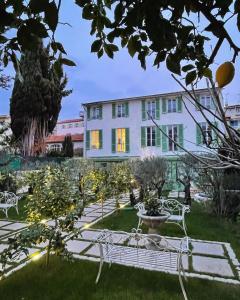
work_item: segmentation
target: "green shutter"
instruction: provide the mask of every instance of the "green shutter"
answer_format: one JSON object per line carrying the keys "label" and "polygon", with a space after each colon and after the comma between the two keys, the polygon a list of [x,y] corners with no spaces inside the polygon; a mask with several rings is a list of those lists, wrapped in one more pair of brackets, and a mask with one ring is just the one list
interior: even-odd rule
{"label": "green shutter", "polygon": [[167,134],[167,126],[166,125],[162,125],[162,130],[165,134],[162,133],[162,150],[163,152],[167,152],[168,151],[168,139],[167,136],[165,134]]}
{"label": "green shutter", "polygon": [[102,105],[100,105],[99,108],[99,119],[102,119]]}
{"label": "green shutter", "polygon": [[87,120],[90,120],[90,107],[87,107]]}
{"label": "green shutter", "polygon": [[[184,145],[184,135],[183,128],[183,124],[179,124],[181,125],[178,125],[178,142],[181,147],[185,146]],[[182,150],[180,147],[179,150]]]}
{"label": "green shutter", "polygon": [[130,150],[130,141],[129,128],[126,128],[126,142],[125,140],[126,144],[126,152],[129,152]]}
{"label": "green shutter", "polygon": [[180,114],[182,111],[182,97],[178,97],[177,100],[177,110]]}
{"label": "green shutter", "polygon": [[212,110],[216,110],[216,108],[215,103],[213,98],[211,96],[211,101],[210,106]]}
{"label": "green shutter", "polygon": [[199,126],[200,126],[200,124],[196,124],[196,144],[198,145],[202,144],[202,132]]}
{"label": "green shutter", "polygon": [[103,139],[102,134],[102,130],[99,130],[99,149],[102,149],[103,145]]}
{"label": "green shutter", "polygon": [[156,119],[159,120],[160,118],[160,103],[159,99],[160,98],[156,99]]}
{"label": "green shutter", "polygon": [[142,149],[144,147],[146,147],[146,127],[141,127],[141,145]]}
{"label": "green shutter", "polygon": [[159,147],[161,146],[161,132],[159,128],[158,127],[154,127],[156,128],[156,146]]}
{"label": "green shutter", "polygon": [[196,110],[199,110],[198,103],[200,103],[200,96],[198,95],[196,95],[196,102],[198,102],[194,105],[196,106]]}
{"label": "green shutter", "polygon": [[112,129],[112,153],[115,153],[116,151],[116,129]]}
{"label": "green shutter", "polygon": [[129,117],[129,105],[127,101],[125,104],[125,111],[126,117]]}
{"label": "green shutter", "polygon": [[166,113],[167,111],[167,105],[166,100],[167,102],[166,98],[162,98],[162,113]]}
{"label": "green shutter", "polygon": [[146,107],[145,100],[142,100],[142,119],[143,121],[146,120]]}
{"label": "green shutter", "polygon": [[90,132],[88,129],[86,132],[86,150],[89,150],[90,148]]}
{"label": "green shutter", "polygon": [[116,104],[114,103],[112,103],[112,118],[116,118]]}

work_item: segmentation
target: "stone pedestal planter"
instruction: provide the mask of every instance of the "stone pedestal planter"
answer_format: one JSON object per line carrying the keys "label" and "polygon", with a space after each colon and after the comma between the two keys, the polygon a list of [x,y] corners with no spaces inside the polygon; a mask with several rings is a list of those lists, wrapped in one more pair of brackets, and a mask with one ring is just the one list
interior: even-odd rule
{"label": "stone pedestal planter", "polygon": [[160,225],[166,221],[170,216],[170,213],[168,212],[162,212],[161,215],[157,216],[149,216],[144,213],[138,212],[137,215],[143,222],[147,227],[148,225],[148,233],[151,234],[158,234],[157,229]]}

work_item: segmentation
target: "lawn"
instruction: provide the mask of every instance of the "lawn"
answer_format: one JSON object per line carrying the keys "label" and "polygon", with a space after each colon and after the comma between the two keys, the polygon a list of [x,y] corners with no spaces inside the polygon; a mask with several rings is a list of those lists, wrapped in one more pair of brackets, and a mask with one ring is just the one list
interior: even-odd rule
{"label": "lawn", "polygon": [[[225,242],[230,242],[239,259],[240,257],[240,224],[238,223],[235,224],[222,218],[209,214],[203,206],[199,204],[195,203],[192,206],[190,213],[186,215],[187,230],[188,234],[191,238],[206,240]],[[138,223],[138,219],[136,215],[136,210],[127,207],[126,209],[121,210],[113,215],[94,225],[95,228],[107,228],[112,230],[116,230],[131,231],[132,228],[136,228]],[[177,236],[182,237],[183,233],[179,227],[175,225],[171,224],[163,224],[159,231],[161,235],[173,236]],[[143,231],[147,233],[147,228],[143,226]]]}
{"label": "lawn", "polygon": [[[95,285],[95,280],[98,268],[97,263],[84,261],[77,261],[73,263],[63,261],[58,258],[53,258],[48,270],[43,265],[43,260],[33,262],[10,277],[0,282],[0,299],[17,300],[58,300],[62,299],[67,300],[115,300],[138,300],[142,299],[151,300],[159,299],[166,300],[183,300],[177,276],[173,276],[157,272],[153,272],[121,266],[114,265],[109,269],[106,265],[103,271],[99,284]],[[204,280],[191,279],[187,285],[187,290],[192,300],[239,300],[240,290],[239,286],[228,285]]]}

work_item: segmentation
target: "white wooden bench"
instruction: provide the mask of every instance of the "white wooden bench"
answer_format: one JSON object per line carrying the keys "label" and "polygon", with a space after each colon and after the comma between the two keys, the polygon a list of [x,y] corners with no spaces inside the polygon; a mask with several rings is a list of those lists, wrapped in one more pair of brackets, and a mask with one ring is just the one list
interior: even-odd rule
{"label": "white wooden bench", "polygon": [[18,209],[18,201],[20,197],[11,192],[10,192],[4,191],[6,192],[0,192],[0,210],[2,210],[5,214],[7,219],[8,217],[8,210],[13,207],[16,209],[17,214],[19,214]]}
{"label": "white wooden bench", "polygon": [[183,255],[190,255],[191,253],[189,247],[189,238],[187,237],[180,240],[179,247],[173,244],[163,236],[152,234],[142,234],[140,230],[133,229],[132,233],[120,231],[117,232],[118,236],[124,236],[126,241],[125,245],[119,245],[114,236],[117,233],[112,231],[105,230],[100,234],[96,240],[96,242],[99,246],[100,256],[100,262],[99,269],[96,280],[96,284],[99,281],[101,274],[104,262],[108,263],[110,267],[112,263],[113,263],[136,267],[140,268],[149,269],[159,271],[164,271],[169,273],[178,274],[179,280],[183,295],[185,300],[187,300],[187,294],[183,282],[182,275],[186,280],[183,264]]}

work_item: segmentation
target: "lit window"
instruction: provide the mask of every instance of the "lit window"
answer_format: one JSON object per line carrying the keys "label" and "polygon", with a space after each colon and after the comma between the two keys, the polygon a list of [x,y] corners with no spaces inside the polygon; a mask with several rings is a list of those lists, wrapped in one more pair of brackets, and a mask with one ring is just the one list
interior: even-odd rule
{"label": "lit window", "polygon": [[121,103],[123,104],[118,104],[117,107],[117,117],[125,117],[126,115],[126,107],[125,103]]}
{"label": "lit window", "polygon": [[152,119],[151,118],[155,119],[156,117],[156,101],[148,101],[147,104],[147,111],[148,119]]}
{"label": "lit window", "polygon": [[168,128],[168,137],[169,135],[168,143],[168,147],[169,151],[177,151],[177,145],[173,142],[178,142],[178,126],[176,125],[169,125]]}
{"label": "lit window", "polygon": [[96,106],[97,107],[93,107],[92,110],[92,119],[99,119],[100,117],[100,107]]}
{"label": "lit window", "polygon": [[212,106],[213,101],[211,97],[209,96],[201,96],[200,100],[200,104],[206,108],[208,109],[212,109],[212,108],[213,104]]}
{"label": "lit window", "polygon": [[117,148],[117,152],[126,152],[126,129],[124,128],[118,128],[120,129],[116,129],[116,138]]}
{"label": "lit window", "polygon": [[155,146],[156,144],[156,128],[154,127],[147,127],[146,133],[147,135],[147,146]]}
{"label": "lit window", "polygon": [[213,139],[213,133],[210,127],[206,122],[203,122],[199,124],[201,127],[202,140],[202,144],[205,144],[210,145]]}
{"label": "lit window", "polygon": [[50,150],[53,151],[60,152],[61,150],[61,146],[58,144],[53,144],[50,146]]}
{"label": "lit window", "polygon": [[177,111],[177,100],[175,99],[168,99],[168,113],[175,112]]}
{"label": "lit window", "polygon": [[99,130],[94,130],[92,131],[91,132],[91,149],[99,149],[100,147],[100,143]]}

